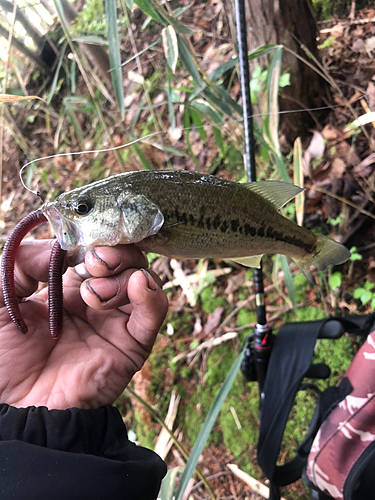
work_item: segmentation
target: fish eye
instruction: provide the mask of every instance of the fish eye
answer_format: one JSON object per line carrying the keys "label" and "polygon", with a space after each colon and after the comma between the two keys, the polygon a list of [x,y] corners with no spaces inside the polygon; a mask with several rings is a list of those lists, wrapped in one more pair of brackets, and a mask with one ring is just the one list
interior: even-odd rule
{"label": "fish eye", "polygon": [[79,200],[75,205],[74,209],[77,214],[82,216],[87,215],[92,211],[94,205],[93,204],[90,200]]}

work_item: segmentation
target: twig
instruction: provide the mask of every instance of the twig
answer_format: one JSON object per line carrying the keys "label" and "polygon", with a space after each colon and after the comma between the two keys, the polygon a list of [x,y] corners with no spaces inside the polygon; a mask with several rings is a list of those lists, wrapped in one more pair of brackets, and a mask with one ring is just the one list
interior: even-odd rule
{"label": "twig", "polygon": [[185,358],[192,358],[203,350],[205,349],[209,349],[213,347],[238,337],[237,333],[235,331],[231,331],[224,334],[219,337],[212,338],[200,344],[198,347],[187,352],[181,353],[173,358],[171,362],[176,363],[181,360]]}
{"label": "twig", "polygon": [[[269,498],[269,488],[260,482],[243,471],[239,469],[238,465],[232,464],[227,464],[227,466],[233,474],[244,482],[250,487],[252,491],[257,493],[265,498]],[[283,496],[280,500],[286,500]]]}
{"label": "twig", "polygon": [[156,453],[164,460],[167,456],[173,444],[173,441],[169,435],[169,431],[173,433],[173,426],[177,415],[180,396],[176,394],[175,389],[172,392],[168,410],[167,414],[165,418],[165,425],[169,430],[167,433],[166,428],[163,427],[159,435],[154,448],[155,453]]}
{"label": "twig", "polygon": [[363,209],[362,209],[353,203],[340,196],[326,190],[320,187],[319,187],[312,185],[305,184],[305,187],[320,192],[340,201],[343,203],[348,205],[365,215],[373,219],[375,219],[375,215]]}
{"label": "twig", "polygon": [[[248,305],[251,301],[255,300],[255,294],[251,294],[247,299],[240,301],[239,302],[235,309],[227,316],[219,326],[216,333],[220,332],[227,323],[243,308]],[[264,292],[266,293],[274,289],[276,285],[272,284],[265,287]]]}
{"label": "twig", "polygon": [[[375,23],[375,18],[369,18],[367,19],[359,19],[348,21],[340,21],[334,24],[335,25],[330,28],[326,28],[318,31],[321,33],[327,33],[331,32],[333,28],[339,24],[344,27],[347,26],[353,25],[357,25],[371,23]],[[329,23],[333,21],[333,19],[329,20],[318,22],[318,24]]]}

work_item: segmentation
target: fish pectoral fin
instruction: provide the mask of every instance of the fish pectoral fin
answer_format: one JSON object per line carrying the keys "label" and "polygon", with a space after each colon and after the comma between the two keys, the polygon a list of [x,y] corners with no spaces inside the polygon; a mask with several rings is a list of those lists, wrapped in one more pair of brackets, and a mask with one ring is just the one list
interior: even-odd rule
{"label": "fish pectoral fin", "polygon": [[260,268],[261,260],[263,256],[263,254],[261,255],[251,256],[247,257],[233,258],[229,259],[244,266],[249,267]]}
{"label": "fish pectoral fin", "polygon": [[264,198],[273,204],[276,209],[279,209],[296,196],[305,189],[303,189],[290,183],[283,182],[279,181],[258,181],[245,184],[246,188],[256,193]]}

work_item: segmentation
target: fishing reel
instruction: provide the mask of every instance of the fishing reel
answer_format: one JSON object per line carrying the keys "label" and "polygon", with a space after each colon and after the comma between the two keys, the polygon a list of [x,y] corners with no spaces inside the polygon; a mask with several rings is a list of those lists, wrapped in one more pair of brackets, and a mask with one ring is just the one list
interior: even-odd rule
{"label": "fishing reel", "polygon": [[254,348],[253,342],[254,338],[254,334],[249,334],[245,341],[243,349],[244,351],[244,355],[241,364],[241,370],[242,374],[247,382],[252,382],[257,381],[257,376],[255,363]]}

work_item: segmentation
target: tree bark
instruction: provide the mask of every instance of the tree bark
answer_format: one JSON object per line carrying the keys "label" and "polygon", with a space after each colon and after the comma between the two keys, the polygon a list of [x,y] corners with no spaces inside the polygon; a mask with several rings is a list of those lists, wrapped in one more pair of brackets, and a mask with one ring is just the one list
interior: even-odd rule
{"label": "tree bark", "polygon": [[[263,45],[274,44],[280,44],[284,46],[282,70],[288,69],[290,76],[290,86],[281,89],[280,110],[286,111],[319,107],[326,104],[328,97],[328,87],[325,81],[312,69],[290,52],[290,50],[312,63],[301,46],[306,47],[314,57],[319,58],[316,42],[317,27],[310,0],[245,0],[249,50]],[[288,113],[280,115],[280,141],[283,150],[289,148],[297,136],[305,137],[308,133],[309,128],[315,125],[308,111],[299,113]],[[269,59],[265,57],[259,60],[251,61],[250,66],[251,74],[256,65],[261,65],[264,70],[269,63]],[[225,0],[225,4],[228,15],[235,20],[234,5],[233,0]],[[236,40],[236,34],[232,32],[233,40]]]}

